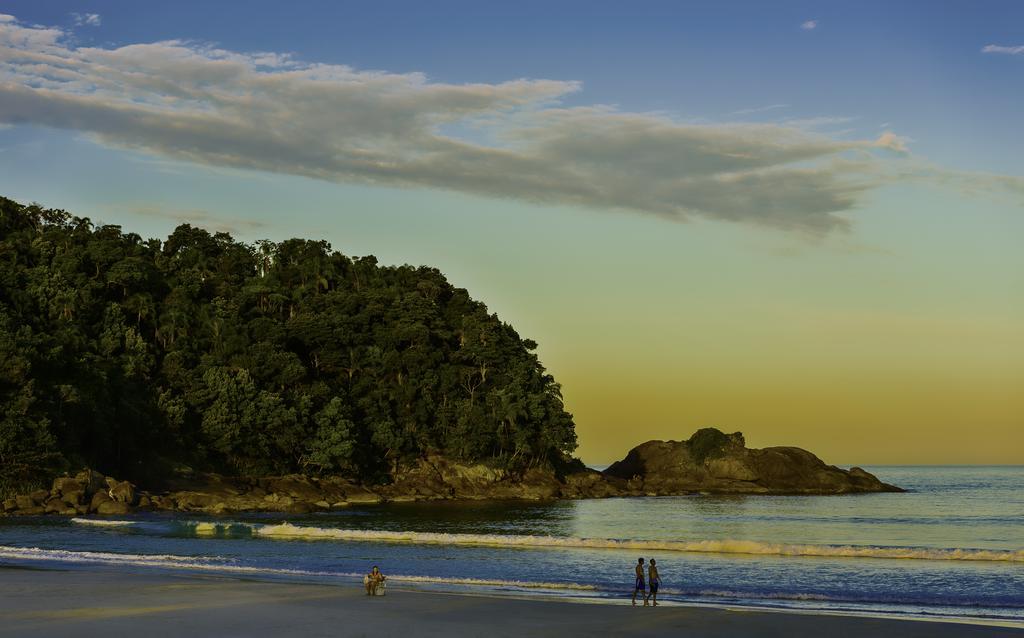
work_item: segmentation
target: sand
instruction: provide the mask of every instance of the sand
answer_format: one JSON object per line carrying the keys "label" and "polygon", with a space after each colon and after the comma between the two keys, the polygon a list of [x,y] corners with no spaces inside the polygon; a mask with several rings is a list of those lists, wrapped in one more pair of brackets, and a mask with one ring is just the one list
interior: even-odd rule
{"label": "sand", "polygon": [[358,583],[343,582],[336,585],[266,582],[209,576],[125,572],[105,569],[59,570],[0,567],[0,636],[46,637],[51,636],[138,636],[145,638],[168,636],[311,636],[553,636],[672,636],[707,637],[768,636],[870,637],[875,638],[1024,636],[1024,628],[899,619],[688,606],[632,607],[627,603],[591,603],[416,591],[391,586],[386,597],[367,598]]}

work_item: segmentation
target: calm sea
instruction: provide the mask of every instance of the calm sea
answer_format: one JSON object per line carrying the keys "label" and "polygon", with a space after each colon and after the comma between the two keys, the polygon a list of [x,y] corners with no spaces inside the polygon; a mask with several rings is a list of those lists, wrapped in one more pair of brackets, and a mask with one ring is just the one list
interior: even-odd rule
{"label": "calm sea", "polygon": [[67,569],[169,570],[323,582],[355,587],[372,565],[379,565],[395,586],[547,596],[629,598],[636,557],[656,558],[662,575],[662,601],[999,619],[1024,622],[1024,466],[886,466],[868,468],[883,480],[908,488],[910,493],[821,497],[719,496],[633,498],[535,503],[421,503],[358,508],[313,516],[241,515],[222,517],[152,514],[106,519],[0,519],[0,565],[20,564]]}

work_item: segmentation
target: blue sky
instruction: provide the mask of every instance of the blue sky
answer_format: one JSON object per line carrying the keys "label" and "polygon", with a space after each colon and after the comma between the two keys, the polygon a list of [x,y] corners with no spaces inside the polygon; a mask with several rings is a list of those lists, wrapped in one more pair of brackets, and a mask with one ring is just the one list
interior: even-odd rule
{"label": "blue sky", "polygon": [[[1024,125],[1024,4],[1017,2],[677,2],[357,3],[323,2],[6,2],[0,4],[0,87],[0,195],[59,207],[150,236],[163,236],[184,220],[245,238],[323,237],[348,254],[376,254],[386,263],[434,264],[541,345],[541,355],[565,386],[589,461],[607,461],[636,434],[677,438],[704,424],[745,430],[753,443],[801,442],[838,453],[857,449],[849,432],[890,431],[889,415],[864,405],[886,405],[904,421],[908,446],[924,428],[978,427],[993,434],[1019,430],[1024,407],[1010,385],[1024,373],[1024,261],[1019,238],[1024,236]],[[1008,453],[995,447],[964,452],[935,451],[930,460],[1006,460]],[[831,400],[792,407],[810,388]],[[914,389],[895,401],[888,393],[893,385]],[[869,356],[892,357],[882,374]],[[864,462],[886,460],[864,447]]]}

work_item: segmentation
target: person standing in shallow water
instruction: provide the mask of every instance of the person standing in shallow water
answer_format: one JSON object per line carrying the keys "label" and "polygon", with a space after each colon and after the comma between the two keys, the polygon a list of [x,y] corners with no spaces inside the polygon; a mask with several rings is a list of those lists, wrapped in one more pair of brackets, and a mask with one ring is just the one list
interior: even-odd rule
{"label": "person standing in shallow water", "polygon": [[632,598],[632,603],[634,607],[636,603],[637,592],[642,592],[644,606],[648,606],[648,601],[646,592],[644,570],[644,558],[639,558],[636,566],[635,567],[635,575],[636,577],[634,590]]}
{"label": "person standing in shallow water", "polygon": [[657,595],[660,584],[660,578],[655,559],[651,557],[648,572],[648,581],[650,589],[649,597],[653,606],[657,606]]}

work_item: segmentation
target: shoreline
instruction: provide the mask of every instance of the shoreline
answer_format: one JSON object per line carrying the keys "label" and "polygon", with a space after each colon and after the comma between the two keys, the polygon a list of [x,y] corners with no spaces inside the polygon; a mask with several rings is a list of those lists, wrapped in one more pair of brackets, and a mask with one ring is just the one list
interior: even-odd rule
{"label": "shoreline", "polygon": [[632,609],[628,601],[594,597],[565,597],[479,591],[450,592],[394,584],[385,598],[366,599],[358,582],[306,583],[264,580],[221,574],[183,574],[158,571],[146,572],[76,566],[72,569],[0,564],[0,635],[109,635],[128,630],[154,637],[187,633],[245,635],[301,634],[306,635],[546,635],[585,635],[600,631],[617,635],[637,635],[654,631],[679,631],[691,636],[765,635],[922,636],[1024,636],[1024,624],[1011,621],[967,618],[939,618],[852,611],[786,609],[740,605],[668,602],[641,611]]}

